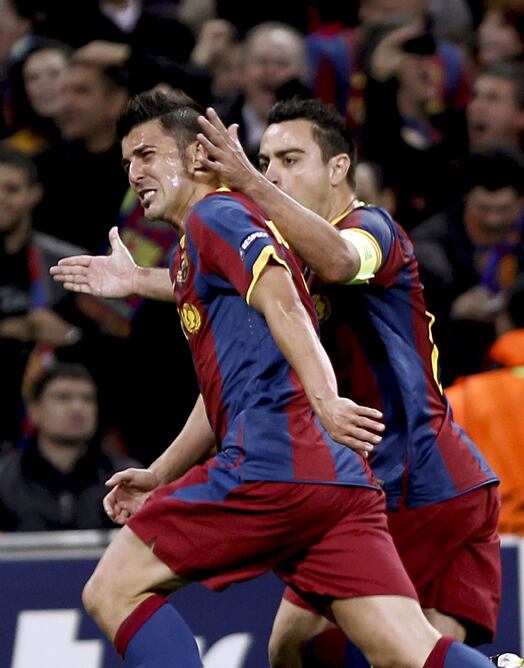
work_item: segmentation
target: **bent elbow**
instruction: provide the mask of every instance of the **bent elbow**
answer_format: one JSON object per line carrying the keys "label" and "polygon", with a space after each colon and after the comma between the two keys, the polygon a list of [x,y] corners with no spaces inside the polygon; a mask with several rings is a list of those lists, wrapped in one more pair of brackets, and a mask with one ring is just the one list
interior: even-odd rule
{"label": "bent elbow", "polygon": [[360,266],[360,261],[359,257],[348,251],[348,252],[339,254],[335,257],[330,258],[330,261],[319,268],[316,272],[320,279],[326,283],[346,283],[352,280],[358,273]]}

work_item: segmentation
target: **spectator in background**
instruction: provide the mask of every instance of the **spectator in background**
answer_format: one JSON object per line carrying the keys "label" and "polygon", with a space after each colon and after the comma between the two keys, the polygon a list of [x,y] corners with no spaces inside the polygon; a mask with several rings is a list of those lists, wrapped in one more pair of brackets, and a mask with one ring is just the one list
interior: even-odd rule
{"label": "spectator in background", "polygon": [[365,202],[383,208],[389,212],[392,217],[396,215],[396,200],[394,191],[388,184],[385,178],[384,172],[378,164],[368,161],[357,162],[355,173],[356,184],[355,191],[357,198]]}
{"label": "spectator in background", "polygon": [[128,98],[124,71],[103,68],[73,57],[64,76],[63,104],[57,121],[63,138],[39,156],[37,162],[44,188],[44,196],[35,213],[35,227],[50,234],[95,252],[101,249],[107,237],[107,232],[117,220],[121,202],[127,190],[127,179],[121,167],[121,152],[115,136],[116,122]]}
{"label": "spectator in background", "polygon": [[250,158],[255,158],[265,128],[267,115],[271,107],[279,97],[279,89],[293,81],[297,89],[305,88],[308,72],[304,38],[298,30],[286,24],[268,21],[257,26],[248,33],[244,41],[243,62],[243,91],[232,103],[229,107],[220,109],[220,115],[227,124],[238,123],[240,140]]}
{"label": "spectator in background", "polygon": [[180,63],[187,62],[194,44],[194,38],[190,30],[177,16],[177,3],[154,0],[103,0],[69,3],[59,2],[47,3],[32,0],[24,2],[24,13],[33,20],[34,33],[66,42],[74,48],[78,48],[94,40],[101,40],[129,44],[135,51],[163,56]]}
{"label": "spectator in background", "polygon": [[56,122],[63,100],[62,90],[64,74],[72,50],[63,43],[51,40],[35,38],[27,51],[10,65],[8,76],[9,102],[7,113],[10,117],[9,127],[10,133],[7,138],[7,142],[11,147],[32,154],[40,152],[50,143],[59,139],[59,133]]}
{"label": "spectator in background", "polygon": [[56,292],[56,284],[48,279],[48,268],[74,247],[42,234],[33,232],[31,221],[32,210],[42,195],[42,189],[37,180],[35,167],[28,156],[0,146],[0,366],[2,377],[0,385],[0,403],[2,407],[0,421],[0,442],[14,442],[19,438],[22,418],[21,392],[22,380],[27,361],[36,344],[60,347],[74,344],[81,335],[78,329],[58,314],[53,308],[64,295],[63,291]]}
{"label": "spectator in background", "polygon": [[100,450],[93,439],[97,429],[97,392],[95,383],[84,366],[72,364],[59,364],[46,371],[34,384],[28,403],[28,413],[34,428],[34,435],[23,448],[16,449],[0,457],[0,531],[41,531],[65,529],[99,529],[111,527],[111,522],[103,512],[102,500],[107,490],[104,483],[115,471],[136,465],[130,458],[109,456]]}
{"label": "spectator in background", "polygon": [[522,148],[522,134],[524,130],[524,64],[514,61],[497,61],[487,66],[479,72],[473,84],[471,99],[466,108],[467,127],[470,149],[474,150],[492,144],[504,145]]}
{"label": "spectator in background", "polygon": [[524,55],[524,3],[520,0],[485,0],[486,10],[478,27],[477,36],[477,61],[482,67],[494,62],[511,59],[522,60]]}
{"label": "spectator in background", "polygon": [[424,284],[428,308],[436,317],[434,333],[440,349],[444,385],[449,384],[457,376],[480,371],[486,362],[487,350],[494,338],[493,321],[502,291],[511,285],[518,273],[524,269],[524,219],[523,215],[524,165],[522,153],[503,148],[490,148],[472,155],[466,165],[467,184],[465,196],[459,204],[428,219],[411,233],[419,263],[422,283]]}
{"label": "spectator in background", "polygon": [[524,487],[522,483],[524,475],[524,414],[522,408],[524,404],[524,276],[522,275],[507,292],[503,308],[496,319],[497,339],[490,351],[491,361],[501,368],[459,379],[445,392],[451,404],[455,420],[474,440],[500,478],[500,491],[502,502],[499,524],[499,532],[524,536]]}

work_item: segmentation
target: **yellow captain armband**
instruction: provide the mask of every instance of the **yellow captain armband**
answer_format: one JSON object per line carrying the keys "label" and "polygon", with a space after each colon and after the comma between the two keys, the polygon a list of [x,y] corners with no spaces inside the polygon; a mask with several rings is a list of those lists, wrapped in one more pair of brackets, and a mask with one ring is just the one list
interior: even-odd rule
{"label": "yellow captain armband", "polygon": [[357,284],[367,282],[375,276],[376,272],[380,267],[382,263],[382,251],[376,239],[369,233],[361,228],[349,228],[340,230],[341,235],[347,243],[352,245],[357,251],[360,258],[360,268],[356,276],[346,283],[350,284]]}

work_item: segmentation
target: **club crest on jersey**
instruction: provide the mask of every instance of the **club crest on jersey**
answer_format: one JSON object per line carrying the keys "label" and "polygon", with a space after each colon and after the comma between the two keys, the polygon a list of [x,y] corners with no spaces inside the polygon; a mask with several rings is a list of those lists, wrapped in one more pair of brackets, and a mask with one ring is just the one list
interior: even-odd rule
{"label": "club crest on jersey", "polygon": [[261,238],[267,238],[271,235],[264,231],[256,231],[258,232],[253,232],[246,237],[243,241],[240,246],[240,255],[241,259],[244,259],[246,252],[249,247],[256,239]]}
{"label": "club crest on jersey", "polygon": [[184,303],[179,311],[180,317],[184,330],[187,335],[193,335],[201,328],[201,317],[197,307],[192,304]]}
{"label": "club crest on jersey", "polygon": [[183,284],[187,279],[189,271],[189,259],[186,251],[182,251],[181,258],[179,268],[177,272],[176,279],[177,284]]}
{"label": "club crest on jersey", "polygon": [[312,300],[314,305],[318,320],[321,323],[329,319],[332,311],[330,301],[323,295],[316,294],[312,296]]}

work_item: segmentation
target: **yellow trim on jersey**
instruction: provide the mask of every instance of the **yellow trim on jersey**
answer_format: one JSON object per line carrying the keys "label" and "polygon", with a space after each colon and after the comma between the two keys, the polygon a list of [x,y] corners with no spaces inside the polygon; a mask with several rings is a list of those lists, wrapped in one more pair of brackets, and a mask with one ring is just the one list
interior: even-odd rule
{"label": "yellow trim on jersey", "polygon": [[256,261],[254,262],[252,271],[253,275],[253,278],[246,294],[246,301],[249,305],[252,292],[263,270],[271,258],[286,268],[291,276],[291,270],[285,261],[280,257],[278,255],[274,247],[270,245],[266,245],[262,250]]}
{"label": "yellow trim on jersey", "polygon": [[348,215],[358,208],[365,206],[365,202],[360,200],[354,199],[351,203],[346,210],[330,221],[329,221],[331,225],[335,226]]}
{"label": "yellow trim on jersey", "polygon": [[360,267],[357,275],[350,280],[347,284],[356,284],[368,281],[373,277],[382,264],[382,251],[377,241],[373,235],[361,228],[348,228],[340,230],[341,235],[347,243],[352,245],[357,251],[360,258]]}
{"label": "yellow trim on jersey", "polygon": [[437,346],[434,341],[432,329],[435,319],[434,315],[427,311],[426,310],[425,314],[429,317],[428,330],[429,339],[432,345],[431,358],[432,369],[433,375],[435,382],[439,388],[442,395],[443,393],[443,389],[439,380],[439,369],[438,365],[439,355],[439,351]]}
{"label": "yellow trim on jersey", "polygon": [[214,191],[217,192],[231,192],[231,190],[229,187],[225,186],[220,186]]}

